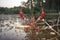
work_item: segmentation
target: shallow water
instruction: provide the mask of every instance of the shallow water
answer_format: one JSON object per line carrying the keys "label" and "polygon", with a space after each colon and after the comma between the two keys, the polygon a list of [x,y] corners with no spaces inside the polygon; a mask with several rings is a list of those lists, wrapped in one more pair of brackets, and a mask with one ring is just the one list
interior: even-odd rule
{"label": "shallow water", "polygon": [[[15,27],[23,25],[23,24],[26,25],[25,21],[22,20],[19,16],[20,15],[0,15],[0,40],[25,40],[26,38],[25,39],[26,34],[23,29],[16,29]],[[55,20],[55,19],[54,18],[54,20]],[[48,21],[49,21],[49,20],[48,19]],[[50,21],[51,21],[51,20],[50,19]]]}
{"label": "shallow water", "polygon": [[24,40],[24,38],[26,35],[26,34],[23,29],[15,29],[16,26],[19,21],[20,26],[21,25],[25,22],[24,21],[20,19],[19,15],[0,15],[0,40]]}

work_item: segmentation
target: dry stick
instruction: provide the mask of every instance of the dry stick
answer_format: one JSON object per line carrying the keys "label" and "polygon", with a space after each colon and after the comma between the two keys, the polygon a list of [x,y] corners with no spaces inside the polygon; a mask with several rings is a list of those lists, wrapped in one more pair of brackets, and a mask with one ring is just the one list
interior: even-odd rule
{"label": "dry stick", "polygon": [[50,29],[56,33],[60,36],[60,35],[57,31],[52,28],[52,26],[50,26],[43,18],[42,21],[46,23]]}
{"label": "dry stick", "polygon": [[57,25],[57,29],[59,33],[59,27],[58,29],[59,22],[59,18],[58,16]]}

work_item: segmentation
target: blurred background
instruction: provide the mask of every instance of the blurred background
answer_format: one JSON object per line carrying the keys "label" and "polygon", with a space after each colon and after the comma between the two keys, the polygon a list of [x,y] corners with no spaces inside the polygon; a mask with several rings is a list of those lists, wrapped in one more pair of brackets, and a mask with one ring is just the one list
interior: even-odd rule
{"label": "blurred background", "polygon": [[[26,34],[23,29],[26,25],[26,28],[28,26],[25,21],[20,18],[19,13],[19,11],[22,7],[22,10],[25,16],[29,19],[29,17],[30,19],[32,12],[37,19],[41,13],[41,7],[44,7],[46,15],[45,13],[45,15],[44,19],[46,19],[46,20],[50,25],[54,25],[59,24],[58,27],[59,31],[58,29],[59,34],[60,32],[60,0],[0,0],[0,40],[26,40],[23,38],[27,35]],[[57,29],[56,30],[57,27],[53,27],[55,28],[56,31]],[[16,28],[16,27],[20,27],[21,28]],[[59,23],[57,23],[58,21],[59,19]],[[40,23],[39,25],[41,25]],[[41,5],[41,3],[42,3],[42,4]],[[58,38],[58,40],[59,40],[59,39]]]}

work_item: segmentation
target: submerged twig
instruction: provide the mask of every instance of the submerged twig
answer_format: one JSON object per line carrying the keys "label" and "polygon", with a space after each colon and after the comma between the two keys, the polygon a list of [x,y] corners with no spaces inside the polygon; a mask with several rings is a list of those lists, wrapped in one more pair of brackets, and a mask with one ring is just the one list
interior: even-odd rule
{"label": "submerged twig", "polygon": [[42,21],[43,21],[47,24],[49,28],[60,36],[60,35],[57,31],[52,28],[54,26],[50,26],[43,18]]}

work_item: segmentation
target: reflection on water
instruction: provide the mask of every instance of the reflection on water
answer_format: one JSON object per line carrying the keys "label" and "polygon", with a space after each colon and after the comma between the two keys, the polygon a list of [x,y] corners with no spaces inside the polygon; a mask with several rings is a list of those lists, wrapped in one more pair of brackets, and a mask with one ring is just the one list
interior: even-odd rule
{"label": "reflection on water", "polygon": [[24,31],[25,30],[20,29],[19,31],[19,29],[15,29],[15,28],[17,25],[18,23],[18,26],[23,25],[21,24],[26,23],[21,19],[20,19],[19,15],[0,15],[0,40],[24,40],[24,38],[26,34]]}

